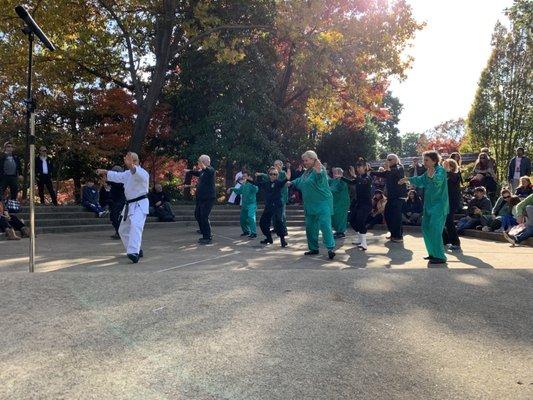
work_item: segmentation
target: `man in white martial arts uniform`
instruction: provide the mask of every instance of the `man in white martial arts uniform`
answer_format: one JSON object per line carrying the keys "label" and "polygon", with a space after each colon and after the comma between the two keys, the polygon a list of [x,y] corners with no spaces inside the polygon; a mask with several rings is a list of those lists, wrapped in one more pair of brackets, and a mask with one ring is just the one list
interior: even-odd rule
{"label": "man in white martial arts uniform", "polygon": [[122,172],[109,171],[101,169],[97,170],[98,174],[106,177],[107,182],[123,183],[126,200],[126,204],[122,213],[123,219],[119,228],[119,234],[123,242],[128,257],[133,263],[137,263],[143,255],[141,247],[142,238],[142,234],[146,218],[149,213],[149,201],[147,196],[149,189],[149,173],[139,165],[139,158],[137,154],[129,151],[124,158],[124,162],[126,166],[126,171]]}

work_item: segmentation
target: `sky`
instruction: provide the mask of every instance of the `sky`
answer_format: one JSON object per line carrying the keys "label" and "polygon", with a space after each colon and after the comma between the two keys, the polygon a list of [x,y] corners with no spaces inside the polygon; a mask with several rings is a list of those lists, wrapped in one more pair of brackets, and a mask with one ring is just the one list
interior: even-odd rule
{"label": "sky", "polygon": [[409,132],[422,132],[450,119],[466,118],[474,98],[479,77],[487,62],[491,49],[490,44],[493,28],[498,20],[505,21],[503,10],[512,4],[512,0],[407,0],[412,6],[416,19],[427,23],[426,27],[418,33],[409,52],[415,59],[411,69],[407,71],[407,78],[404,82],[393,81],[390,88],[404,106],[400,119],[399,127],[402,134]]}

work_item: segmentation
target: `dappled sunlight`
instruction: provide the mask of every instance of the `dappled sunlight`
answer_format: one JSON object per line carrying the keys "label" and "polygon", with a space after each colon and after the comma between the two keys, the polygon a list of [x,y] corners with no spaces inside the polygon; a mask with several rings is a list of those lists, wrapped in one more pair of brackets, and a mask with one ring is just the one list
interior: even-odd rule
{"label": "dappled sunlight", "polygon": [[395,274],[388,274],[384,275],[382,274],[378,276],[368,276],[354,280],[353,288],[364,293],[385,293],[395,291],[399,291],[410,283],[410,279],[406,276]]}
{"label": "dappled sunlight", "polygon": [[[40,273],[57,271],[63,269],[85,265],[91,264],[95,267],[101,267],[100,263],[112,260],[116,260],[117,256],[108,256],[108,257],[86,258],[88,257],[80,258],[72,258],[61,260],[52,260],[44,262],[36,262],[36,272]],[[111,264],[118,264],[118,261],[116,261]]]}

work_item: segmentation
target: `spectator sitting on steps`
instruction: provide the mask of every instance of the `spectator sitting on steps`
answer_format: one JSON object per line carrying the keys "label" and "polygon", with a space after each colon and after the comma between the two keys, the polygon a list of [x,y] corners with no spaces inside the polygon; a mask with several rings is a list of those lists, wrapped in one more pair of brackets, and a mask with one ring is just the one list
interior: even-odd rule
{"label": "spectator sitting on steps", "polygon": [[467,229],[472,229],[482,225],[482,217],[490,216],[492,211],[492,204],[490,200],[486,195],[486,189],[483,187],[476,187],[474,190],[474,198],[468,203],[468,215],[460,219],[457,225],[457,231],[460,235]]}
{"label": "spectator sitting on steps", "polygon": [[21,238],[16,233],[16,231],[20,231],[22,237],[29,237],[30,231],[25,225],[18,217],[14,215],[10,215],[8,211],[5,209],[4,204],[0,201],[0,232],[5,232],[6,236],[8,240],[20,240]]}
{"label": "spectator sitting on steps", "polygon": [[83,189],[82,194],[82,206],[89,211],[94,212],[96,216],[101,218],[106,215],[109,211],[104,210],[99,203],[99,193],[95,186],[93,179],[88,179]]}
{"label": "spectator sitting on steps", "polygon": [[161,184],[155,184],[153,190],[149,193],[150,209],[150,215],[158,217],[160,222],[174,222],[174,216],[171,208],[170,197],[164,192]]}
{"label": "spectator sitting on steps", "polygon": [[492,231],[502,232],[517,224],[512,214],[512,209],[519,202],[517,197],[512,195],[510,190],[506,188],[501,190],[501,194],[492,210],[492,215],[488,216],[483,216],[481,219],[482,230],[487,232]]}
{"label": "spectator sitting on steps", "polygon": [[513,235],[505,232],[504,233],[505,238],[514,246],[519,246],[523,242],[529,238],[533,236],[533,193],[525,199],[520,202],[513,210],[513,214],[517,220],[518,224],[525,224],[524,228],[518,233]]}
{"label": "spectator sitting on steps", "polygon": [[530,177],[528,176],[522,176],[520,179],[520,184],[516,189],[514,194],[522,199],[526,199],[529,195],[533,193],[533,188]]}

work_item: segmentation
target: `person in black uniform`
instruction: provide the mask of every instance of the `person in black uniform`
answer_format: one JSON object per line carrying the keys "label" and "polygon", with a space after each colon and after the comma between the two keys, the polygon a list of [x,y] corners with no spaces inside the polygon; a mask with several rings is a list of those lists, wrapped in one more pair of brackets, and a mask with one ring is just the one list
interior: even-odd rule
{"label": "person in black uniform", "polygon": [[197,241],[201,244],[210,244],[212,241],[212,235],[209,217],[216,198],[215,179],[215,171],[213,167],[211,167],[211,158],[207,155],[201,155],[198,160],[198,165],[196,170],[185,170],[185,172],[190,174],[199,178],[196,189],[196,200],[195,217],[198,223],[200,232],[203,236]]}
{"label": "person in black uniform", "polygon": [[461,211],[462,205],[461,185],[462,181],[458,163],[454,159],[450,158],[443,162],[443,167],[447,170],[448,182],[449,212],[447,216],[443,233],[443,242],[445,246],[449,246],[449,250],[461,250],[460,240],[457,232],[455,220],[454,218],[455,214]]}
{"label": "person in black uniform", "polygon": [[[108,182],[111,187],[110,194],[110,220],[114,229],[115,229],[115,234],[110,237],[113,239],[120,239],[119,231],[118,232],[122,218],[121,214],[126,202],[126,198],[124,192],[124,186],[122,183]],[[119,166],[112,167],[112,171],[118,172],[122,172],[125,170]]]}
{"label": "person in black uniform", "polygon": [[350,185],[355,185],[355,196],[351,203],[349,221],[351,226],[355,231],[357,235],[357,238],[355,242],[359,249],[366,251],[368,247],[366,238],[367,230],[367,221],[372,209],[372,197],[371,193],[372,185],[372,179],[368,173],[367,168],[367,163],[363,160],[359,160],[356,165],[356,168],[350,166],[350,175],[355,179],[341,178]]}
{"label": "person in black uniform", "polygon": [[47,154],[47,149],[45,146],[41,146],[39,150],[39,155],[35,161],[35,169],[37,181],[39,195],[41,204],[45,204],[44,187],[46,186],[52,200],[52,203],[56,206],[58,205],[57,200],[56,192],[54,190],[52,182],[52,178],[54,171],[54,165],[50,159]]}
{"label": "person in black uniform", "polygon": [[[287,235],[286,223],[283,214],[282,190],[291,177],[291,170],[286,171],[286,178],[278,181],[279,173],[278,168],[272,167],[269,170],[269,181],[250,182],[258,187],[263,191],[265,200],[265,207],[260,220],[260,229],[266,238],[259,243],[264,244],[272,244],[273,240],[270,228],[273,222],[274,228],[274,232],[280,237],[281,247],[286,247],[288,244],[285,238]],[[256,176],[260,175],[258,172]]]}
{"label": "person in black uniform", "polygon": [[371,175],[385,178],[386,182],[387,195],[388,199],[385,209],[384,215],[388,229],[391,234],[389,238],[392,242],[403,242],[402,214],[403,206],[407,192],[407,188],[406,184],[399,184],[399,181],[405,177],[404,169],[400,162],[398,156],[394,154],[387,155],[387,160],[384,166],[385,170],[381,172],[371,172]]}

